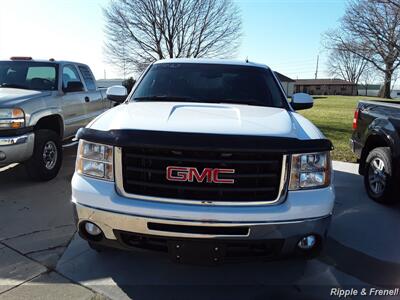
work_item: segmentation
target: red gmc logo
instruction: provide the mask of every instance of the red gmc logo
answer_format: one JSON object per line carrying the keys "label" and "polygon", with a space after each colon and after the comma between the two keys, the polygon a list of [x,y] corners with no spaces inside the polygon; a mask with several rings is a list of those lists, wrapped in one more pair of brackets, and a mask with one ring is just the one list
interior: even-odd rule
{"label": "red gmc logo", "polygon": [[171,166],[166,167],[166,179],[170,181],[187,182],[192,182],[196,181],[199,183],[205,182],[209,183],[230,184],[234,184],[234,179],[227,179],[221,178],[221,174],[234,174],[236,170],[232,169],[204,168],[201,173],[194,167],[187,167]]}

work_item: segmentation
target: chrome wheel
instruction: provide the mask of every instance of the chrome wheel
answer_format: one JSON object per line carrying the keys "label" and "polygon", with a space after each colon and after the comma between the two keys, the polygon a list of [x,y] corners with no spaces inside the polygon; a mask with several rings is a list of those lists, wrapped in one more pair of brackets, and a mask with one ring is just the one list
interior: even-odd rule
{"label": "chrome wheel", "polygon": [[48,141],[45,145],[43,149],[43,160],[45,164],[46,169],[48,170],[52,170],[55,166],[57,162],[58,157],[58,153],[56,144],[52,141]]}
{"label": "chrome wheel", "polygon": [[375,157],[370,163],[368,174],[368,180],[369,186],[372,192],[378,196],[382,195],[384,193],[386,185],[387,185],[387,176],[385,168],[385,165],[383,160],[377,157]]}

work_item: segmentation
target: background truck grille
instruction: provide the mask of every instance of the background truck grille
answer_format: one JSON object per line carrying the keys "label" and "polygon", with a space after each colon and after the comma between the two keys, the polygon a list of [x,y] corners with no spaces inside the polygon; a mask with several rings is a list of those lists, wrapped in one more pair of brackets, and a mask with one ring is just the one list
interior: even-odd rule
{"label": "background truck grille", "polygon": [[[142,147],[124,147],[122,151],[122,166],[123,186],[126,193],[139,195],[187,200],[222,201],[237,202],[272,201],[276,199],[279,193],[283,155],[274,153],[238,152],[207,151],[194,149],[189,150],[148,148]],[[201,182],[183,182],[167,181],[166,176],[166,166],[196,167],[201,173],[204,168],[212,168],[235,169],[235,174],[223,174],[223,178],[236,180],[234,184],[224,184]]]}

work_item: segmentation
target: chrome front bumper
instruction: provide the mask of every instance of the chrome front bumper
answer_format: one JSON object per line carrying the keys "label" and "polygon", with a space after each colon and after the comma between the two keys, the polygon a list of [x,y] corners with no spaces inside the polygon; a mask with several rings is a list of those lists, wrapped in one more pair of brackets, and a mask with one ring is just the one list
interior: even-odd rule
{"label": "chrome front bumper", "polygon": [[25,161],[31,157],[33,152],[34,144],[34,133],[30,133],[19,136],[7,137],[0,137],[0,165],[5,165],[13,163],[17,163]]}
{"label": "chrome front bumper", "polygon": [[[159,219],[150,217],[138,216],[107,211],[94,208],[79,204],[75,204],[77,223],[79,229],[87,221],[94,223],[103,231],[105,240],[112,240],[116,242],[118,239],[116,232],[127,232],[151,236],[155,236],[176,239],[186,239],[184,238],[197,239],[240,240],[263,240],[284,239],[284,244],[281,252],[284,254],[293,252],[300,238],[308,234],[314,234],[324,239],[327,233],[329,227],[331,216],[329,215],[317,218],[298,220],[271,222],[205,222],[178,220]],[[241,234],[224,234],[204,233],[203,229],[201,233],[188,232],[186,229],[181,231],[177,230],[170,231],[166,230],[157,230],[149,228],[149,224],[157,224],[159,228],[163,226],[167,228],[171,225],[176,225],[180,228],[200,227],[225,228],[248,228],[248,232]]]}

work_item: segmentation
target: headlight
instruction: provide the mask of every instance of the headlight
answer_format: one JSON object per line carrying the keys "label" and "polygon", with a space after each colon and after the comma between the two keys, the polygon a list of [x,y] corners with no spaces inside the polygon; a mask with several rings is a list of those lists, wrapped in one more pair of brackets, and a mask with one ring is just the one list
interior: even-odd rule
{"label": "headlight", "polygon": [[315,188],[320,188],[325,187],[329,185],[331,180],[331,169],[330,152],[321,152],[319,153],[297,154],[292,155],[291,164],[290,180],[289,185],[289,190],[297,190]]}
{"label": "headlight", "polygon": [[18,108],[13,108],[11,109],[0,109],[0,129],[16,129],[21,128],[25,126],[25,115],[23,110]]}
{"label": "headlight", "polygon": [[113,148],[112,146],[89,142],[84,140],[80,140],[79,142],[77,159],[76,166],[76,171],[80,174],[96,178],[110,181],[114,181],[113,158]]}

